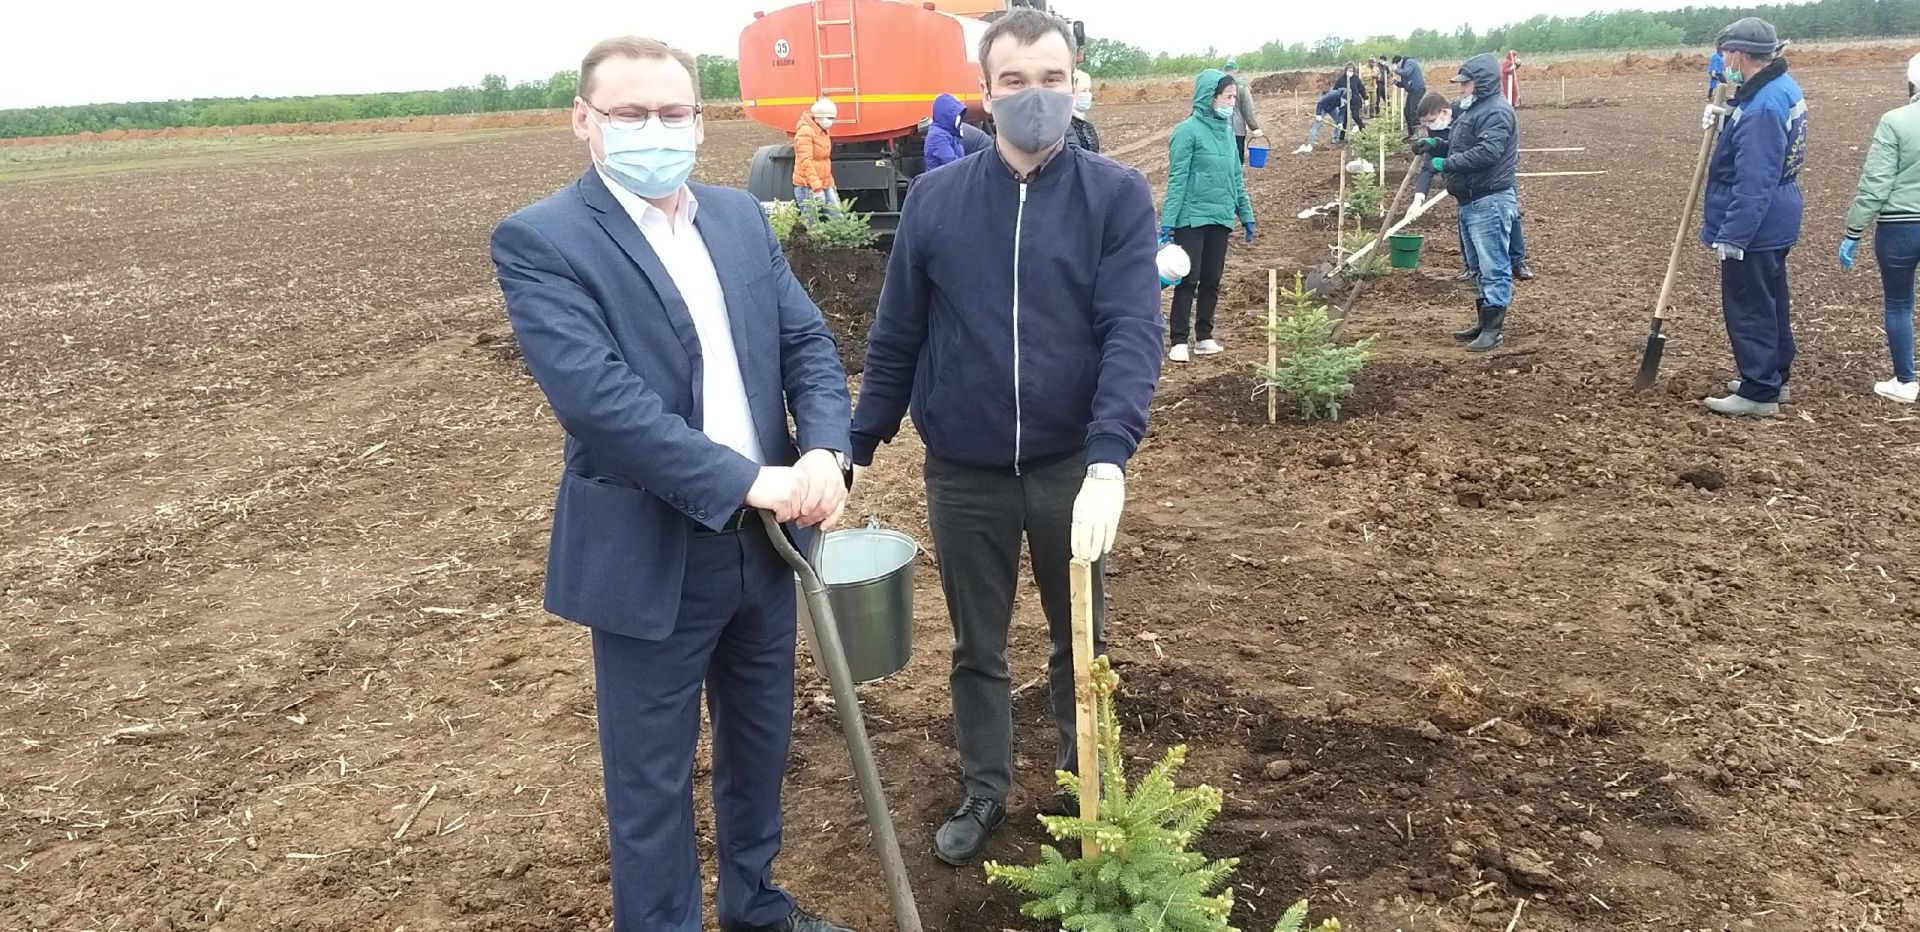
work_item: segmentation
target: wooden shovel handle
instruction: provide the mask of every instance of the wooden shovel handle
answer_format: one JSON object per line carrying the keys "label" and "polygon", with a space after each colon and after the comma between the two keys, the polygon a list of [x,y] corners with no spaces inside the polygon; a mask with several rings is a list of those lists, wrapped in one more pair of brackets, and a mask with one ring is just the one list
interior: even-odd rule
{"label": "wooden shovel handle", "polygon": [[[1670,297],[1676,278],[1681,249],[1690,230],[1695,211],[1699,205],[1705,178],[1719,130],[1719,121],[1704,131],[1687,197],[1682,209],[1680,222],[1672,247],[1662,286],[1657,298],[1654,314],[1654,320],[1664,320]],[[1714,99],[1714,104],[1723,104],[1725,93],[1723,88]]]}

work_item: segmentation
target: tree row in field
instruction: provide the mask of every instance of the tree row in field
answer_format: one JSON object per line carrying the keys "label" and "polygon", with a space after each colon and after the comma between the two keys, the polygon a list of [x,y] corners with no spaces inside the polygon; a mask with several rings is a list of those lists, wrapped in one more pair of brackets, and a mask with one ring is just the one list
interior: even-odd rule
{"label": "tree row in field", "polygon": [[[548,79],[510,84],[503,75],[489,74],[477,85],[430,91],[273,98],[213,98],[0,110],[0,138],[54,136],[119,129],[157,129],[185,126],[235,126],[283,123],[308,123],[532,110],[570,106],[578,87],[577,71],[558,71]],[[711,99],[737,99],[740,90],[735,60],[717,56],[699,56],[703,95]]]}
{"label": "tree row in field", "polygon": [[[1767,5],[1747,8],[1694,7],[1664,12],[1623,11],[1571,17],[1541,16],[1478,34],[1467,26],[1452,33],[1416,29],[1405,38],[1383,35],[1358,41],[1332,35],[1310,44],[1272,41],[1237,56],[1241,68],[1254,72],[1329,66],[1375,54],[1400,54],[1427,59],[1461,58],[1490,49],[1512,48],[1529,53],[1708,45],[1719,29],[1742,15],[1759,15],[1776,24],[1782,35],[1797,41],[1920,34],[1920,0],[1820,0],[1812,3]],[[510,84],[503,75],[489,74],[477,85],[430,91],[278,98],[215,98],[0,110],[0,138],[51,136],[122,129],[157,129],[181,126],[231,126],[466,114],[565,107],[577,91],[577,72],[559,71],[546,80]],[[1112,39],[1092,38],[1084,49],[1088,71],[1096,76],[1187,75],[1220,63],[1223,56],[1215,50],[1187,55],[1156,54]],[[702,95],[711,100],[737,100],[740,87],[735,59],[704,54],[698,58]],[[1087,24],[1097,34],[1098,21]]]}

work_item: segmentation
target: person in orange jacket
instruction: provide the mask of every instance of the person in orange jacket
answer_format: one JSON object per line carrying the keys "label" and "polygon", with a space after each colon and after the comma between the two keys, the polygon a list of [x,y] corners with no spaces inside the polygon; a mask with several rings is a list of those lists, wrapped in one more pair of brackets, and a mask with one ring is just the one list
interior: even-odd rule
{"label": "person in orange jacket", "polygon": [[792,177],[795,199],[805,213],[812,215],[823,208],[830,214],[837,212],[840,203],[832,171],[831,138],[828,132],[837,119],[837,107],[832,100],[822,97],[814,102],[809,111],[800,118],[794,137],[794,171]]}

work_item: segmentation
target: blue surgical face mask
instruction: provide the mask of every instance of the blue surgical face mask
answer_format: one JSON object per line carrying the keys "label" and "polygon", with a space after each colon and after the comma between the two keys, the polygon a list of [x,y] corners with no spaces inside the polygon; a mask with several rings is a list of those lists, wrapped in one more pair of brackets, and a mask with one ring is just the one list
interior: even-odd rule
{"label": "blue surgical face mask", "polygon": [[1728,83],[1737,86],[1744,84],[1746,79],[1745,73],[1738,69],[1729,68],[1724,72]]}
{"label": "blue surgical face mask", "polygon": [[1220,117],[1224,119],[1230,119],[1233,115],[1234,111],[1234,107],[1230,106],[1216,106],[1213,111]]}
{"label": "blue surgical face mask", "polygon": [[604,157],[603,168],[626,189],[642,198],[656,199],[670,196],[684,184],[694,168],[696,157],[697,124],[679,128],[666,127],[657,115],[638,128],[617,128],[610,124],[601,123]]}

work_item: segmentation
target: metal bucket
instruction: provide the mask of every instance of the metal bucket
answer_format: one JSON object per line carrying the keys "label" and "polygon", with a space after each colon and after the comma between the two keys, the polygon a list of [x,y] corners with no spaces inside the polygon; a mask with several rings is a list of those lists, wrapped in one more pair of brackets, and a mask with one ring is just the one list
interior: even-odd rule
{"label": "metal bucket", "polygon": [[[831,532],[825,539],[817,567],[828,590],[829,601],[853,680],[866,683],[890,676],[905,668],[911,657],[914,621],[913,598],[919,545],[908,535],[875,527]],[[809,614],[803,592],[798,598],[799,612]]]}

